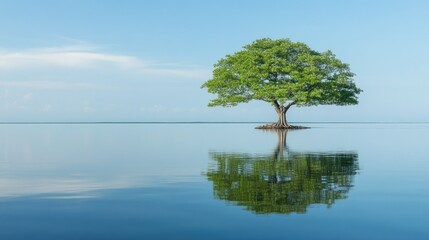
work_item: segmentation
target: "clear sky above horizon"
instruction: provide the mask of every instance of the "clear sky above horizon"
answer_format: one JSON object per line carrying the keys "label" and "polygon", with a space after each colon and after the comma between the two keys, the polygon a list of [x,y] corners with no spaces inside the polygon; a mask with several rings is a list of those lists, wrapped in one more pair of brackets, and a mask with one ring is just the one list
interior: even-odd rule
{"label": "clear sky above horizon", "polygon": [[276,115],[272,105],[255,101],[232,108],[207,108],[207,102],[213,97],[200,87],[203,82],[210,78],[213,64],[222,57],[239,50],[245,45],[259,38],[289,38],[293,41],[300,41],[319,51],[331,50],[343,61],[350,64],[351,70],[356,74],[355,83],[365,91],[359,96],[360,104],[355,106],[327,106],[292,108],[288,113],[288,121],[429,121],[429,68],[428,64],[429,48],[429,1],[390,1],[386,0],[378,1],[228,1],[224,0],[208,1],[187,0],[177,1],[112,1],[76,0],[0,1],[0,122],[11,121],[276,121]]}

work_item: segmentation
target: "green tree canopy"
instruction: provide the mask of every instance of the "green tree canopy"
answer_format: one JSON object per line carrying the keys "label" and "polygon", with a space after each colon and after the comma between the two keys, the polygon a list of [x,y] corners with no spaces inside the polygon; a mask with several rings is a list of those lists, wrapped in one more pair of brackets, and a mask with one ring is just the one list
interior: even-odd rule
{"label": "green tree canopy", "polygon": [[268,102],[274,105],[279,116],[277,128],[289,128],[285,115],[290,106],[295,105],[300,106],[333,105],[343,105],[358,104],[357,96],[361,91],[353,81],[354,74],[350,71],[349,66],[341,61],[330,51],[318,52],[309,48],[306,44],[285,39],[272,40],[268,38],[264,38],[255,41],[248,45],[244,46],[242,50],[219,60],[214,66],[213,77],[201,86],[218,97],[210,101],[209,106],[222,106],[229,107],[255,100]]}

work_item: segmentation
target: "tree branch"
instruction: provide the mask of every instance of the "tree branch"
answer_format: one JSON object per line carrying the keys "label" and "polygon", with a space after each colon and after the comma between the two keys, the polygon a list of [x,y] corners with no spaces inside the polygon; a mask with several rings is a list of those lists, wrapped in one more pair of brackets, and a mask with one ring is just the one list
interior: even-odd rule
{"label": "tree branch", "polygon": [[273,105],[274,105],[277,112],[280,110],[280,105],[277,100],[273,100]]}
{"label": "tree branch", "polygon": [[291,106],[297,104],[295,103],[297,102],[293,101],[291,102],[285,106],[285,110],[287,111]]}

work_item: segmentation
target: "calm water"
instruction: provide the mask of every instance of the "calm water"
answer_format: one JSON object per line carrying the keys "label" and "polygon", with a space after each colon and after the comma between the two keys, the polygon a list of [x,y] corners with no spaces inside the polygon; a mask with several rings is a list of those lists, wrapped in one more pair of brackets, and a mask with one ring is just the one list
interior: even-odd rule
{"label": "calm water", "polygon": [[253,129],[255,124],[136,124],[16,125],[0,125],[0,239],[263,239],[429,239],[428,219],[429,211],[429,124],[306,124],[314,128],[285,132],[270,132]]}

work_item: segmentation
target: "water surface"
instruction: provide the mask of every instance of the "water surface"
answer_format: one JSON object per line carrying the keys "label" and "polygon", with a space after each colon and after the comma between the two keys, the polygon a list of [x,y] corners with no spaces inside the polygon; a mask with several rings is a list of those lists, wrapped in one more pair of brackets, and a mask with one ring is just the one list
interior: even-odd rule
{"label": "water surface", "polygon": [[427,239],[429,235],[425,218],[429,215],[429,158],[427,152],[429,137],[429,124],[311,124],[311,129],[284,132],[268,132],[254,129],[255,124],[31,124],[26,125],[5,124],[0,126],[0,239],[259,239],[263,238],[338,239]]}

